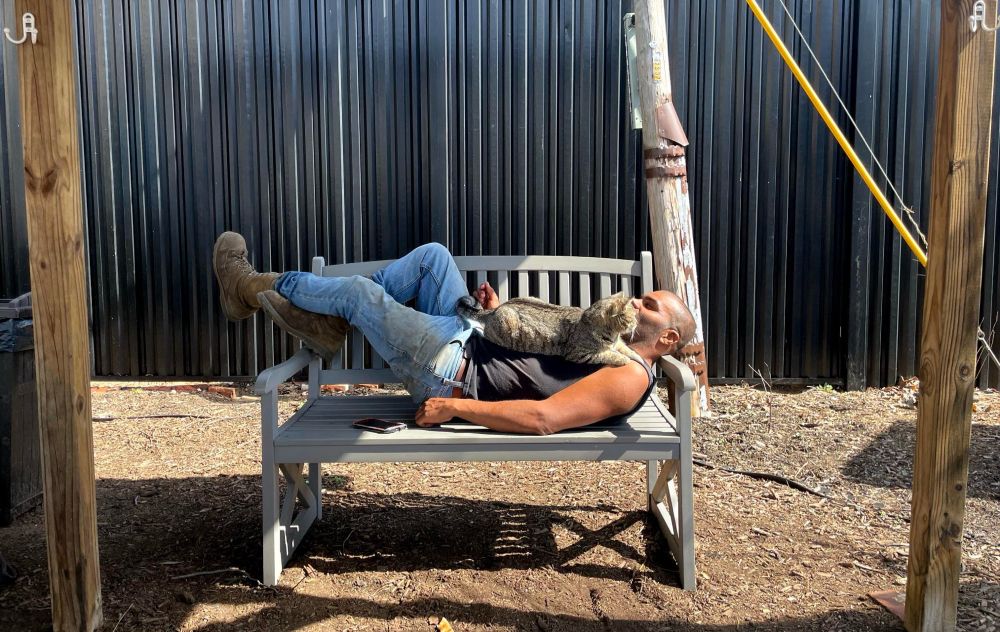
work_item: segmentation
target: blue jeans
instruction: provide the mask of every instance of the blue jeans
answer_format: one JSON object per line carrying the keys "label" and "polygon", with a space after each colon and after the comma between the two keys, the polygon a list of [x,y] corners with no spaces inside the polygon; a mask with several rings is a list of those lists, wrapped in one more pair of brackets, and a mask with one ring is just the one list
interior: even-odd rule
{"label": "blue jeans", "polygon": [[[371,279],[362,276],[344,277],[320,277],[306,272],[289,272],[279,276],[274,289],[296,306],[312,312],[342,317],[361,330],[374,349],[388,364],[418,404],[431,397],[449,397],[453,388],[463,386],[454,379],[460,366],[465,343],[474,330],[456,311],[457,299],[470,293],[449,251],[442,244],[431,243],[419,247],[375,273]],[[416,310],[403,305],[415,299]]]}

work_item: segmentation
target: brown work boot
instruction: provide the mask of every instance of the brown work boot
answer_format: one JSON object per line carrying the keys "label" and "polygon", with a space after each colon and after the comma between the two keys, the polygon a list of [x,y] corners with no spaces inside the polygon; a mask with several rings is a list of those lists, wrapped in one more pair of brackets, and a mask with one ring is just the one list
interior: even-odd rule
{"label": "brown work boot", "polygon": [[257,294],[263,291],[273,289],[275,281],[280,275],[276,273],[257,273],[248,260],[246,242],[242,236],[234,232],[224,232],[218,237],[213,250],[213,267],[220,289],[220,302],[225,316],[230,320],[244,320],[254,314],[261,307],[257,300]]}
{"label": "brown work boot", "polygon": [[315,313],[296,307],[276,291],[268,290],[258,294],[257,298],[262,308],[281,329],[300,339],[310,348],[329,362],[343,345],[350,326],[346,320],[340,317]]}

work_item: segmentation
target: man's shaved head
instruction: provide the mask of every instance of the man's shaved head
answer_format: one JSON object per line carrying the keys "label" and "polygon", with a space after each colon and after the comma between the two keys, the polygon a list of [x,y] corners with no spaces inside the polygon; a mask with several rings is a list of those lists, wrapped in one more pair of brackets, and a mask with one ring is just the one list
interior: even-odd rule
{"label": "man's shaved head", "polygon": [[696,323],[690,311],[682,299],[675,294],[668,292],[664,292],[668,303],[671,315],[672,325],[678,332],[680,340],[677,346],[678,350],[683,347],[694,337],[696,330]]}
{"label": "man's shaved head", "polygon": [[675,354],[694,337],[696,326],[693,316],[683,301],[676,294],[661,290],[650,292],[633,300],[633,305],[636,309],[638,324],[631,340],[632,347],[647,347],[659,354]]}

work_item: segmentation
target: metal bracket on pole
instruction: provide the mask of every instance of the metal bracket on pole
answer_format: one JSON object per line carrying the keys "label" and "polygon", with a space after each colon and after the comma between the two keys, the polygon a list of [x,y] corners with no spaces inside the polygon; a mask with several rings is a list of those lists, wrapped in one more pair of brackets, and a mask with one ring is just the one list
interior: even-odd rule
{"label": "metal bracket on pole", "polygon": [[635,13],[626,13],[623,19],[627,65],[627,74],[629,90],[629,103],[631,115],[632,129],[641,129],[643,125],[640,96],[638,82],[637,57],[637,49],[635,33]]}
{"label": "metal bracket on pole", "polygon": [[37,44],[38,31],[35,25],[35,16],[31,13],[25,13],[22,17],[22,36],[18,38],[11,37],[11,28],[4,28],[3,32],[8,41],[16,45],[20,45],[30,38],[32,44]]}
{"label": "metal bracket on pole", "polygon": [[980,25],[987,32],[992,32],[997,30],[1000,25],[996,20],[992,20],[992,25],[987,23],[987,7],[984,0],[977,0],[974,4],[972,14],[969,18],[969,24],[971,32],[976,32]]}

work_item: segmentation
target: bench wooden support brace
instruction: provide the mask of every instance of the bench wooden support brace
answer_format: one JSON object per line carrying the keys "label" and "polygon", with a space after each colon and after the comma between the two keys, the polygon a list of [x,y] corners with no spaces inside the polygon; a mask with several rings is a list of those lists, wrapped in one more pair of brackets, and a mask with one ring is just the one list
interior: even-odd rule
{"label": "bench wooden support brace", "polygon": [[[276,585],[282,569],[300,544],[312,524],[321,518],[321,465],[317,463],[309,464],[309,480],[303,476],[303,463],[274,463],[273,438],[277,428],[277,390],[271,390],[262,395],[262,424],[265,437],[271,436],[272,440],[263,442],[262,478],[263,516],[263,582],[267,585]],[[283,499],[278,482],[279,471],[286,483]]]}
{"label": "bench wooden support brace", "polygon": [[680,459],[660,462],[650,461],[647,465],[647,487],[649,494],[649,507],[665,538],[678,565],[682,589],[689,591],[696,590],[696,575],[693,514],[693,471],[690,417],[676,411],[689,411],[691,394],[697,386],[690,372],[681,368],[681,363],[673,358],[660,360],[659,366],[671,380],[673,390],[672,409],[680,438]]}

